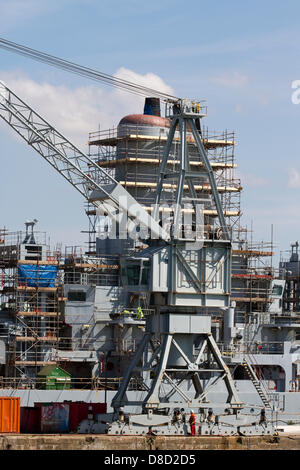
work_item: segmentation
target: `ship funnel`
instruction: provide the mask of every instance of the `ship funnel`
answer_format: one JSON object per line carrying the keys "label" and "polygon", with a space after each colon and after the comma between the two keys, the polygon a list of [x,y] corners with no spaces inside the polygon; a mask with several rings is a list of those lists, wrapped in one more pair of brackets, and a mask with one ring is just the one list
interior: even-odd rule
{"label": "ship funnel", "polygon": [[144,114],[144,115],[148,115],[161,116],[160,105],[160,99],[155,97],[147,97],[146,99],[145,97]]}

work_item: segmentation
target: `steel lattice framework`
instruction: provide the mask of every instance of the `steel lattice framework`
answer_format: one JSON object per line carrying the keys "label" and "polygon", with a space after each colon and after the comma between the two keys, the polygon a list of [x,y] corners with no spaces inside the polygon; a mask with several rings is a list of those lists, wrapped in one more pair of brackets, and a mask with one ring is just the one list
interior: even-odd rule
{"label": "steel lattice framework", "polygon": [[12,91],[4,83],[0,81],[0,117],[5,121],[35,150],[88,200],[94,204],[98,209],[116,220],[120,220],[120,215],[125,212],[135,224],[151,229],[153,237],[168,240],[168,235],[160,226],[146,211],[116,180],[73,144]]}

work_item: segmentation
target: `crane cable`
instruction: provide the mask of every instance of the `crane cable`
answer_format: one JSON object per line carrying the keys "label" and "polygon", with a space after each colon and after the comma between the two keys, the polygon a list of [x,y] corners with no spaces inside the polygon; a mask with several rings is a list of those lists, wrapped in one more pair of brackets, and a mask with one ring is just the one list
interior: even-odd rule
{"label": "crane cable", "polygon": [[32,59],[70,72],[97,81],[119,88],[138,95],[147,96],[153,96],[165,101],[170,102],[179,101],[179,98],[169,94],[122,79],[107,74],[88,67],[82,66],[72,62],[28,47],[2,38],[0,38],[0,48]]}

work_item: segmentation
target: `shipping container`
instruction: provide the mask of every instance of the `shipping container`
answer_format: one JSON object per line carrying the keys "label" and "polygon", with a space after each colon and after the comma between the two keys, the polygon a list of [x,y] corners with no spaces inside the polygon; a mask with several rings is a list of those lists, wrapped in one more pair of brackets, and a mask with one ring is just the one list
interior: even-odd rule
{"label": "shipping container", "polygon": [[64,402],[69,404],[69,432],[76,432],[79,425],[82,421],[88,418],[89,411],[90,407],[91,409],[90,413],[95,417],[95,415],[100,414],[106,413],[106,404],[102,403],[97,403],[75,402]]}
{"label": "shipping container", "polygon": [[2,396],[0,399],[0,433],[20,433],[20,397],[10,397]]}
{"label": "shipping container", "polygon": [[105,403],[97,403],[77,402],[65,401],[61,403],[35,403],[33,407],[21,407],[21,432],[34,434],[43,433],[59,433],[76,432],[79,425],[82,421],[88,419],[89,414],[95,418],[97,414],[102,414],[106,413],[107,407]]}
{"label": "shipping container", "polygon": [[21,433],[24,433],[37,434],[41,432],[41,407],[21,407],[21,411],[20,424]]}
{"label": "shipping container", "polygon": [[69,405],[64,403],[53,403],[51,404],[42,404],[41,409],[41,433],[65,433],[69,432]]}

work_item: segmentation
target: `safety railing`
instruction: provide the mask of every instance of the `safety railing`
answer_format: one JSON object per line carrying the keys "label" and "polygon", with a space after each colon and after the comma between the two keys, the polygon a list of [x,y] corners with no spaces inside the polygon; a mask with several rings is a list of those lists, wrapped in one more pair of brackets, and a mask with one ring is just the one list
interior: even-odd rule
{"label": "safety railing", "polygon": [[134,318],[140,319],[142,318],[149,315],[154,315],[155,311],[155,309],[144,308],[140,307],[130,308],[132,307],[126,307],[122,308],[120,307],[115,310],[111,313],[111,317],[115,317]]}
{"label": "safety railing", "polygon": [[[21,231],[12,232],[2,229],[0,231],[0,247],[5,247],[10,248],[17,247],[22,244],[23,244],[26,239],[27,232]],[[34,240],[36,245],[47,245],[47,232],[34,231]],[[1,255],[1,249],[0,252]]]}
{"label": "safety railing", "polygon": [[122,346],[121,346],[123,351],[126,352],[135,352],[137,348],[137,344],[138,344],[136,340],[134,339],[124,339],[126,340],[122,340]]}
{"label": "safety railing", "polygon": [[284,342],[245,342],[247,343],[236,344],[232,344],[218,343],[218,346],[222,354],[229,355],[233,356],[237,354],[283,354],[284,350]]}
{"label": "safety railing", "polygon": [[[131,125],[127,124],[117,128],[113,128],[95,131],[89,133],[89,144],[94,145],[109,146],[114,147],[117,143],[121,141],[121,138],[125,139],[131,137],[143,137],[146,139],[151,139],[159,141],[160,138],[164,143],[166,139],[168,131],[168,122],[164,125],[155,127],[142,124]],[[223,131],[217,132],[211,132],[206,128],[202,128],[202,137],[204,142],[209,141],[213,144],[227,145],[226,147],[234,146],[235,140],[234,132]],[[206,106],[201,105],[201,110],[206,111]],[[191,132],[188,132],[188,138],[192,136]],[[180,134],[177,131],[175,137]]]}
{"label": "safety railing", "polygon": [[114,265],[115,259],[116,261],[116,256],[112,255],[106,255],[100,254],[96,256],[89,256],[85,255],[86,247],[80,246],[66,246],[64,254],[64,269],[75,267],[78,268],[85,268],[87,267],[96,269],[102,267],[109,267],[110,265]]}
{"label": "safety railing", "polygon": [[[124,377],[114,377],[72,378],[71,376],[70,380],[61,381],[57,389],[76,390],[80,389],[103,390],[118,390]],[[46,379],[31,377],[0,377],[0,389],[46,389],[47,385]],[[144,390],[143,382],[141,378],[134,377],[130,379],[128,390]],[[54,388],[50,388],[55,390],[55,385]]]}
{"label": "safety railing", "polygon": [[67,284],[88,285],[107,286],[115,286],[119,285],[119,274],[103,273],[89,273],[83,272],[85,273],[75,272],[66,272],[64,276],[64,283]]}

